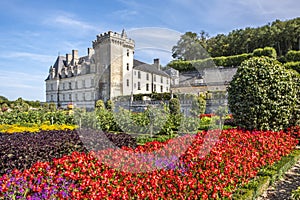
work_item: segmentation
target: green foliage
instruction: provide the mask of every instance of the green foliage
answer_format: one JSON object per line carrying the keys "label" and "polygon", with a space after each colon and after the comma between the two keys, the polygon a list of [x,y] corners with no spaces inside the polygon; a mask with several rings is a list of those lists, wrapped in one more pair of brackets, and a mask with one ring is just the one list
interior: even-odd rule
{"label": "green foliage", "polygon": [[114,109],[114,102],[112,100],[108,100],[106,103],[106,109],[110,111],[113,111]]}
{"label": "green foliage", "polygon": [[201,59],[209,57],[209,56],[205,49],[206,47],[206,41],[208,38],[208,34],[203,31],[202,31],[198,37],[197,33],[190,32],[186,32],[185,34],[180,37],[180,39],[177,43],[172,49],[172,53],[173,58],[176,58],[180,60],[192,60]]}
{"label": "green foliage", "polygon": [[206,105],[206,101],[203,96],[197,96],[199,97],[194,97],[192,101],[190,113],[195,117],[197,116],[197,118],[200,114],[204,114],[205,113]]}
{"label": "green foliage", "polygon": [[291,196],[292,200],[300,200],[300,187],[296,188],[298,189],[292,191]]}
{"label": "green foliage", "polygon": [[286,69],[291,69],[296,70],[299,74],[300,72],[300,62],[288,62],[284,64],[284,67],[288,68]]}
{"label": "green foliage", "polygon": [[293,50],[289,50],[291,51],[288,51],[285,57],[286,57],[287,62],[296,62],[300,61],[300,51]]}
{"label": "green foliage", "polygon": [[277,58],[277,54],[275,49],[271,47],[265,47],[263,48],[259,48],[254,50],[253,52],[253,56],[258,57],[265,56],[270,57],[275,59]]}
{"label": "green foliage", "polygon": [[230,67],[234,67],[239,66],[242,62],[243,61],[253,56],[251,55],[253,54],[239,54],[241,55],[236,55],[224,57],[225,56],[219,57],[209,58],[205,59],[190,61],[175,60],[170,62],[168,66],[173,68],[182,72],[184,71],[188,71],[195,70],[195,69],[199,70],[207,68],[211,68],[217,66]]}
{"label": "green foliage", "polygon": [[169,110],[171,115],[177,115],[181,113],[180,108],[180,102],[178,98],[172,98],[169,102]]}
{"label": "green foliage", "polygon": [[105,109],[105,105],[103,101],[104,100],[99,99],[101,100],[97,100],[95,106],[96,109]]}
{"label": "green foliage", "polygon": [[248,60],[244,61],[238,69],[231,82],[228,89],[228,99],[229,107],[238,126],[251,130],[255,129],[260,130],[280,130],[289,126],[296,106],[297,95],[296,92],[296,85],[293,80],[291,72],[285,69],[279,62],[274,59],[266,57],[255,57]]}

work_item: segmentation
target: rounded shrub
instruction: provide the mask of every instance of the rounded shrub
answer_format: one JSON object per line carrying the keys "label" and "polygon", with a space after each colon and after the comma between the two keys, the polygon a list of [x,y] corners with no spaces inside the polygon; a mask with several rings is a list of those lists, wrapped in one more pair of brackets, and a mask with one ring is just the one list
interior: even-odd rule
{"label": "rounded shrub", "polygon": [[178,98],[172,98],[169,102],[169,106],[170,114],[175,115],[177,115],[181,113],[180,110],[180,102]]}
{"label": "rounded shrub", "polygon": [[287,70],[275,59],[267,57],[254,57],[245,61],[244,61],[238,69],[231,82],[228,88],[228,104],[237,125],[250,130],[256,129],[257,130],[273,130],[275,131],[283,129],[289,126],[297,103],[297,88],[296,84],[293,80],[293,77],[291,71]]}

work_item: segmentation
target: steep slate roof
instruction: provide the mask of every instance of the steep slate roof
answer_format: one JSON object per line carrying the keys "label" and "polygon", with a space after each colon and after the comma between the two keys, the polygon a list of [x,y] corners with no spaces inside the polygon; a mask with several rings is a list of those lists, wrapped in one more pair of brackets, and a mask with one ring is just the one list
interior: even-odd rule
{"label": "steep slate roof", "polygon": [[148,64],[145,63],[138,60],[134,59],[133,66],[134,69],[142,71],[151,73],[167,77],[169,77],[169,75],[163,71],[157,69],[156,66]]}
{"label": "steep slate roof", "polygon": [[[60,73],[62,68],[65,66],[66,58],[65,56],[58,56],[56,60],[54,65],[53,66],[54,70],[55,68],[55,78],[59,76],[59,72]],[[50,75],[49,75],[46,80],[49,80],[50,76],[49,78]]]}

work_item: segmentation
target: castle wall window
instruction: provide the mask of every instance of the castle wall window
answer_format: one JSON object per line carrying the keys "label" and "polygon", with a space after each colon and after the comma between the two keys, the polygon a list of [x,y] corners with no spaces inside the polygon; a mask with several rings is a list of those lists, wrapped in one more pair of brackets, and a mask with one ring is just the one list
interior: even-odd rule
{"label": "castle wall window", "polygon": [[163,86],[160,86],[161,92],[163,92]]}
{"label": "castle wall window", "polygon": [[63,101],[65,101],[65,94],[63,94]]}
{"label": "castle wall window", "polygon": [[167,86],[166,89],[167,93],[169,90]]}
{"label": "castle wall window", "polygon": [[69,82],[69,87],[70,91],[72,88],[72,84],[73,83]]}
{"label": "castle wall window", "polygon": [[141,79],[141,73],[142,72],[138,71],[138,78]]}
{"label": "castle wall window", "polygon": [[141,90],[141,85],[139,81],[138,84],[138,90]]}
{"label": "castle wall window", "polygon": [[127,86],[129,86],[129,79],[125,80],[127,81]]}
{"label": "castle wall window", "polygon": [[127,49],[127,57],[129,57],[129,49]]}
{"label": "castle wall window", "polygon": [[72,96],[73,95],[69,94],[69,100],[72,101]]}
{"label": "castle wall window", "polygon": [[146,80],[149,80],[149,74],[147,72],[146,76]]}
{"label": "castle wall window", "polygon": [[146,87],[146,91],[149,91],[149,84],[147,82]]}
{"label": "castle wall window", "polygon": [[129,63],[126,64],[127,70],[128,72],[129,70]]}
{"label": "castle wall window", "polygon": [[53,96],[52,94],[50,100],[53,101]]}

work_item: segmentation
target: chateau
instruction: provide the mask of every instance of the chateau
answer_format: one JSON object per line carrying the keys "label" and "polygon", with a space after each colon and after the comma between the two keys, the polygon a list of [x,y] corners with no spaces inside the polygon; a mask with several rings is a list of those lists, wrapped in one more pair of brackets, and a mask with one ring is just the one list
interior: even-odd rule
{"label": "chateau", "polygon": [[82,57],[78,57],[78,50],[72,50],[72,54],[66,54],[66,56],[58,56],[53,66],[50,67],[48,76],[45,81],[46,83],[46,102],[54,102],[57,106],[66,107],[69,103],[73,103],[76,107],[94,108],[96,101],[100,99],[104,101],[120,96],[129,96],[133,94],[158,92],[156,93],[170,92],[171,82],[175,83],[179,76],[177,70],[177,76],[171,75],[161,70],[159,59],[154,59],[153,64],[147,64],[141,61],[134,59],[134,52],[135,44],[134,40],[128,38],[124,30],[121,34],[110,31],[106,33],[98,35],[96,39],[92,43],[92,48],[87,48],[87,55]]}

